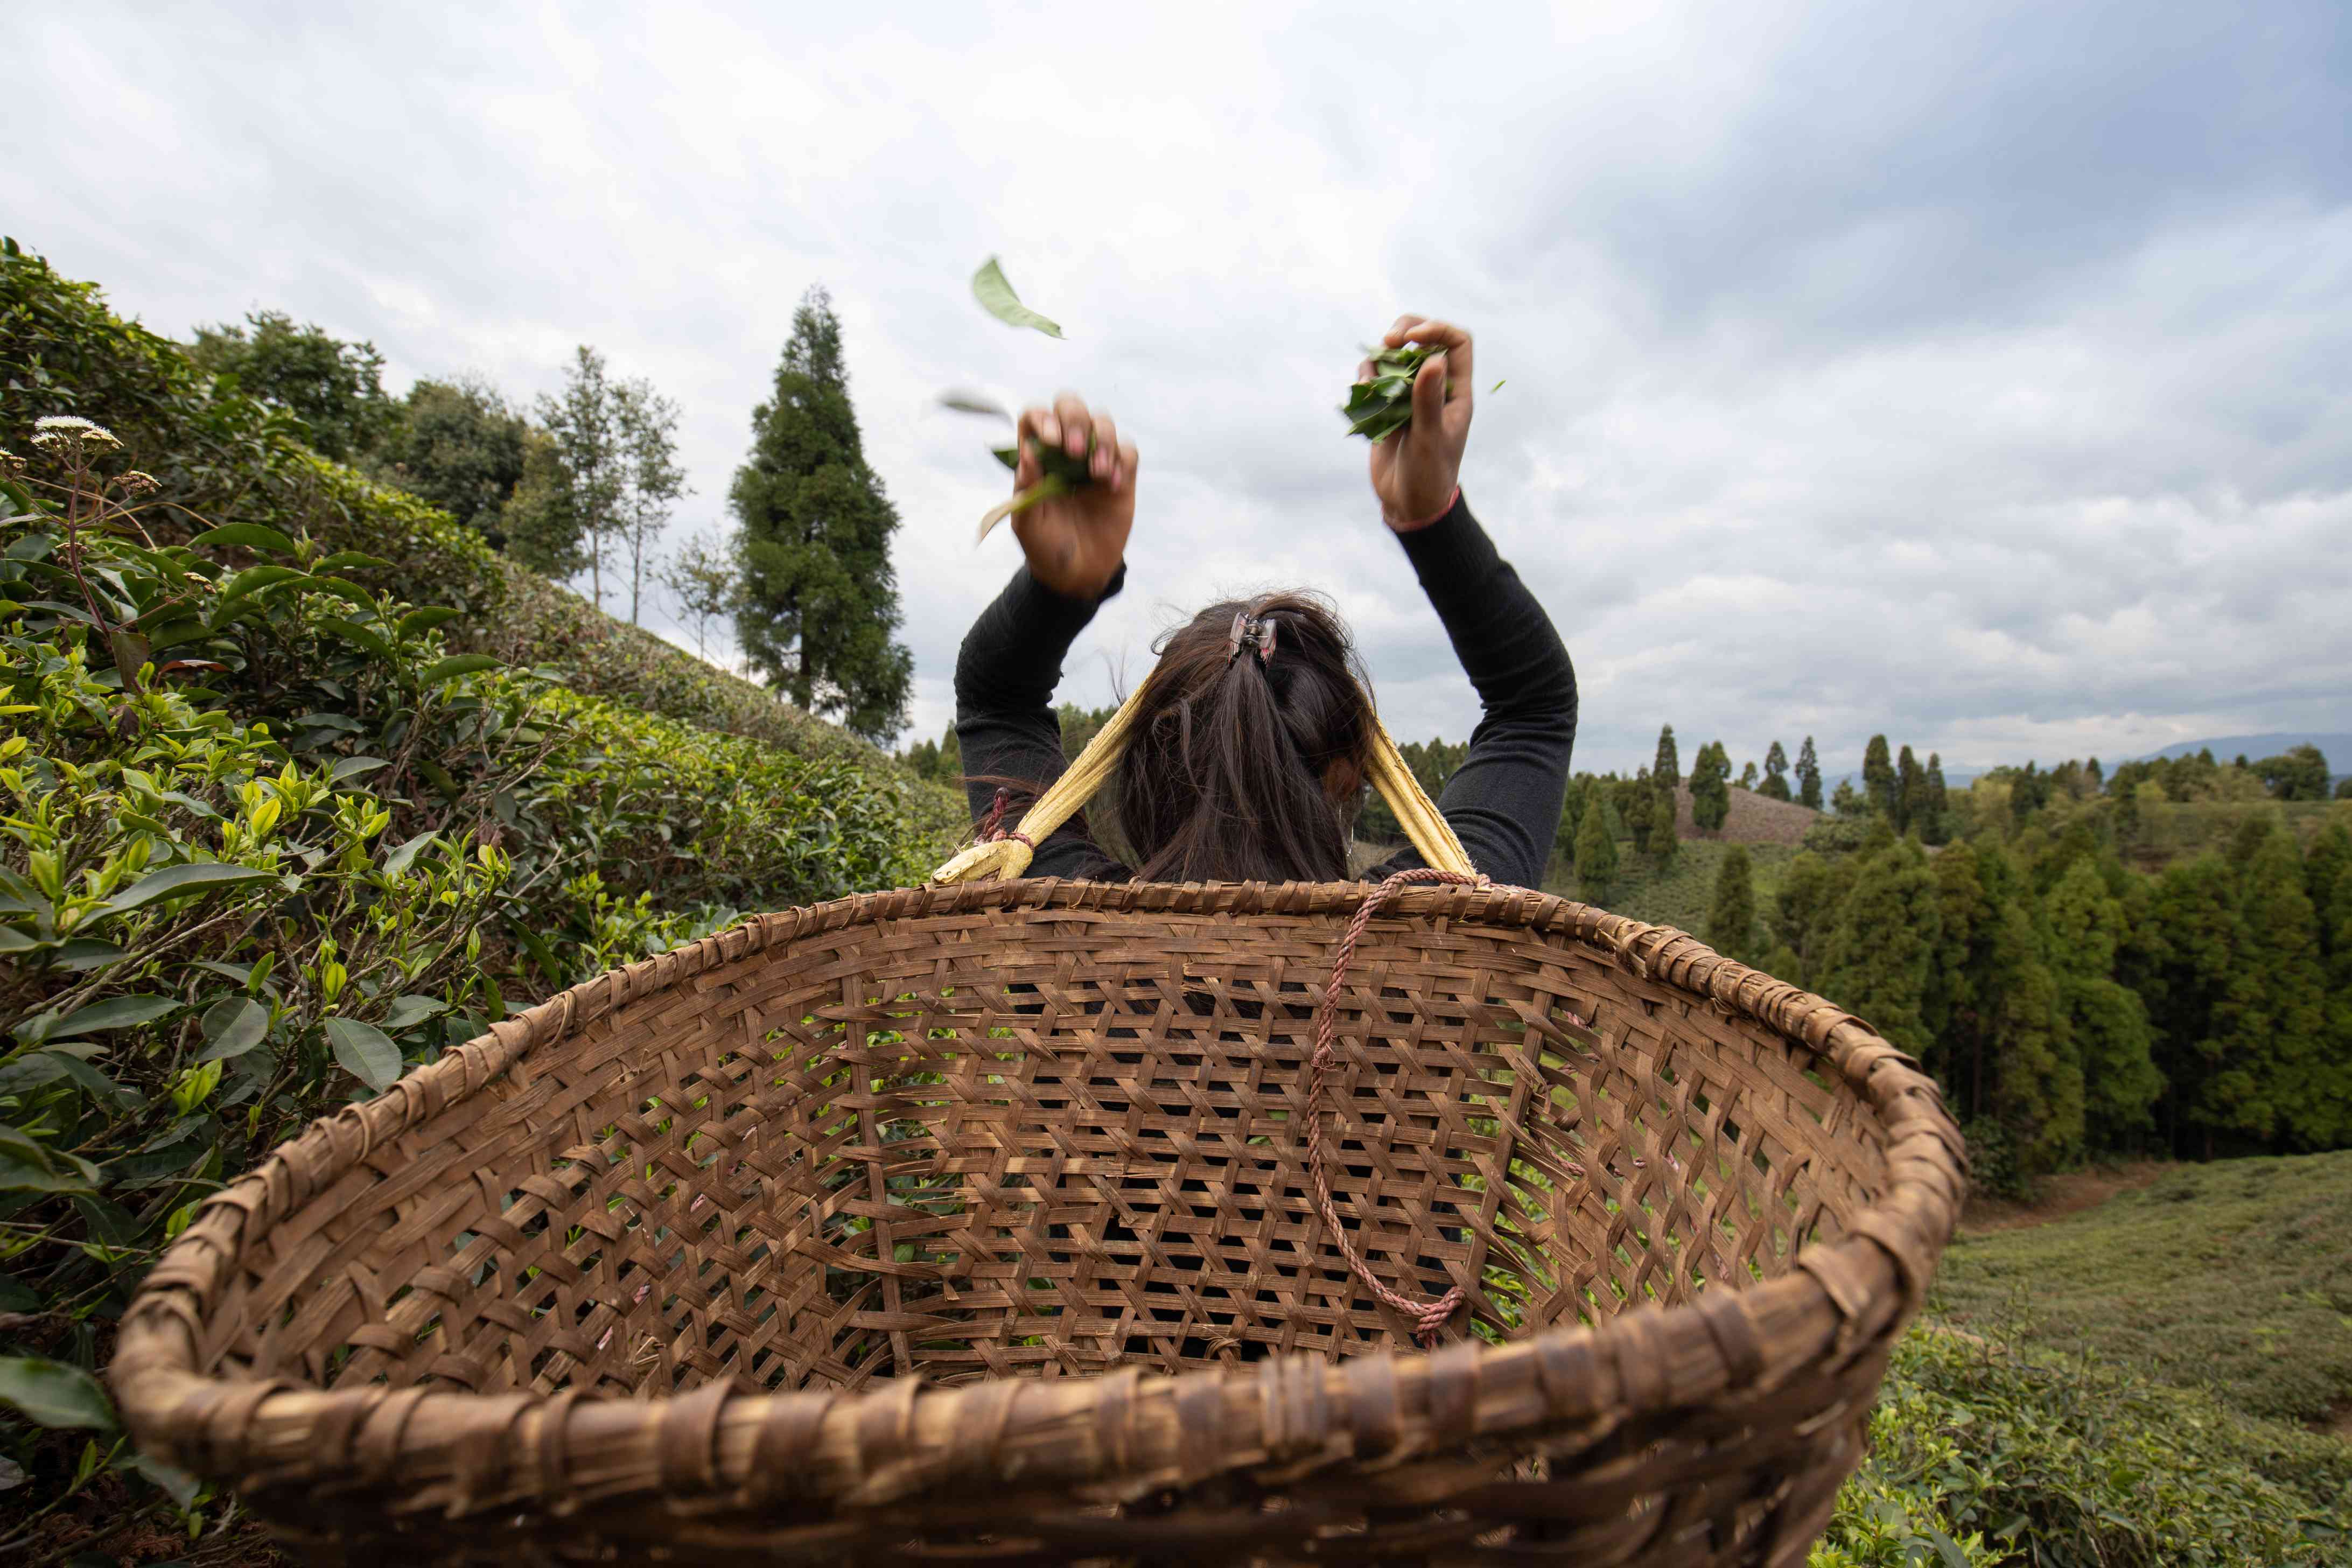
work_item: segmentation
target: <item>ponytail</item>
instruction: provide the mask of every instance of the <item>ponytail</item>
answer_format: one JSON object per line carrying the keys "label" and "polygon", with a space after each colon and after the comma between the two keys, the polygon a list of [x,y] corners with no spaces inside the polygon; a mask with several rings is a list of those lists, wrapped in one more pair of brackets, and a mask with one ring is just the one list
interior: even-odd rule
{"label": "ponytail", "polygon": [[1122,831],[1141,858],[1139,880],[1343,880],[1349,876],[1349,827],[1375,726],[1367,689],[1344,626],[1327,606],[1305,595],[1287,594],[1213,606],[1167,637],[1144,690],[1137,733],[1121,765],[1117,795]]}

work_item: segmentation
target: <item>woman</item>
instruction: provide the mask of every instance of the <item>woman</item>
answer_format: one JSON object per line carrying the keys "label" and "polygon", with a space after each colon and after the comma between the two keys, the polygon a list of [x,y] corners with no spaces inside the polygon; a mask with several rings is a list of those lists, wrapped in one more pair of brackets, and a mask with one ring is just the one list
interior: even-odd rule
{"label": "woman", "polygon": [[[1376,721],[1345,626],[1315,597],[1286,592],[1213,605],[1165,637],[1114,787],[1121,829],[1139,861],[1125,867],[1096,846],[1081,816],[1037,844],[1028,875],[1122,880],[1348,880],[1350,827]],[[1481,701],[1484,714],[1438,804],[1479,872],[1496,883],[1539,886],[1561,807],[1578,712],[1573,667],[1547,616],[1469,512],[1457,480],[1473,407],[1471,336],[1446,323],[1407,314],[1386,333],[1386,344],[1438,347],[1416,375],[1412,425],[1370,448],[1370,476],[1383,520],[1411,561]],[[1108,416],[1067,395],[1022,416],[1016,490],[1041,477],[1032,438],[1089,459],[1094,485],[1034,506],[1013,520],[1026,562],[966,637],[956,670],[957,732],[975,816],[1016,813],[1066,768],[1052,698],[1069,644],[1125,582],[1124,551],[1137,504],[1138,454]],[[1373,879],[1423,863],[1410,848],[1375,868]]]}

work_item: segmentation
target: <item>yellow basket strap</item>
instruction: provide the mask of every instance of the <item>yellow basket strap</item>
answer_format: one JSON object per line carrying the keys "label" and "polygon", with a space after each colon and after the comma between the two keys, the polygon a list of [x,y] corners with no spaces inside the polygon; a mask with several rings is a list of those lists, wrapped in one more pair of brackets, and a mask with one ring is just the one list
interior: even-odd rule
{"label": "yellow basket strap", "polygon": [[[1065,773],[1025,813],[1011,835],[966,847],[930,874],[931,884],[1021,878],[1033,859],[1034,847],[1076,815],[1110,776],[1125,749],[1144,694],[1150,682],[1140,683]],[[1466,876],[1476,874],[1457,837],[1404,763],[1391,735],[1376,719],[1369,781],[1390,806],[1415,848],[1431,868]]]}

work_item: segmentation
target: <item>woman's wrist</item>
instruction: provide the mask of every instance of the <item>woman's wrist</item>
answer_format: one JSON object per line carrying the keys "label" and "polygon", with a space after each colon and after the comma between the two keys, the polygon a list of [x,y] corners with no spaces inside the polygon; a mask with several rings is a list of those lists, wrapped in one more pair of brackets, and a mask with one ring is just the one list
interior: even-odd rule
{"label": "woman's wrist", "polygon": [[1456,482],[1441,506],[1424,515],[1402,518],[1383,508],[1383,520],[1392,531],[1401,534],[1417,531],[1435,524],[1452,511],[1461,499],[1461,486]]}

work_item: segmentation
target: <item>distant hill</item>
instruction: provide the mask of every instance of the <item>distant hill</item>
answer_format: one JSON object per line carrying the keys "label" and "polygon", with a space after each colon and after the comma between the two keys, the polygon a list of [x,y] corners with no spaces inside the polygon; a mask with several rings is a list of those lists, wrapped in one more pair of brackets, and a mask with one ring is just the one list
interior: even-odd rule
{"label": "distant hill", "polygon": [[2242,753],[2253,762],[2282,753],[2297,745],[2309,744],[2317,747],[2329,760],[2332,772],[2341,773],[2352,760],[2352,733],[2276,732],[2231,736],[2189,741],[2168,746],[2140,760],[2175,759],[2210,749],[2216,760],[2226,763]]}
{"label": "distant hill", "polygon": [[1729,808],[1723,828],[1717,832],[1703,835],[1696,824],[1688,784],[1676,788],[1678,837],[1686,840],[1701,837],[1736,843],[1801,844],[1806,831],[1822,814],[1793,802],[1780,802],[1748,790],[1734,788],[1729,791]]}

